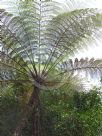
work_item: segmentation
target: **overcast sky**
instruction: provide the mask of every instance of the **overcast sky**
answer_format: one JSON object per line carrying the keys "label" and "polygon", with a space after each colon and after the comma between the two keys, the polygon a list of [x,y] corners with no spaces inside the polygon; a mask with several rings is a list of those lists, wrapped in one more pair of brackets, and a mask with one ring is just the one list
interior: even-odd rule
{"label": "overcast sky", "polygon": [[[89,57],[89,58],[93,57],[98,58],[102,58],[102,38],[100,41],[96,41],[98,42],[98,46],[95,46],[95,44],[90,47],[91,48],[85,49],[77,54],[76,55],[75,57],[81,58],[82,57]],[[92,7],[90,8],[94,7],[92,8],[98,8],[102,9],[102,0],[74,0],[75,2],[75,3],[74,7],[70,5],[72,9],[73,10],[77,8],[78,9],[79,8],[81,8]],[[5,8],[6,6],[6,9],[9,5],[4,3],[6,2],[4,1],[9,1],[9,0],[0,0],[0,8]],[[69,1],[74,1],[72,0],[55,0],[59,2],[65,3]],[[66,9],[65,7],[64,10],[68,9],[68,6],[67,8],[65,4]],[[10,1],[14,1],[13,2],[17,0],[11,0]]]}

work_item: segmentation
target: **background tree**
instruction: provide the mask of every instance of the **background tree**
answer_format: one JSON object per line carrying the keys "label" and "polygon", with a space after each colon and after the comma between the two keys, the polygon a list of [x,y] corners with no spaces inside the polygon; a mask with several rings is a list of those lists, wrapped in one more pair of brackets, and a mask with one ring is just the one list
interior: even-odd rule
{"label": "background tree", "polygon": [[[30,83],[32,87],[32,93],[29,99],[27,106],[25,107],[23,116],[21,120],[18,124],[13,136],[20,136],[22,132],[21,132],[25,125],[26,120],[29,113],[33,112],[33,121],[32,136],[41,136],[40,110],[40,100],[39,96],[41,91],[45,89],[52,89],[57,88],[64,84],[68,78],[72,73],[74,69],[69,70],[62,70],[61,68],[63,61],[67,60],[75,52],[87,44],[91,36],[95,41],[96,32],[98,35],[100,31],[100,27],[102,23],[101,17],[101,13],[96,9],[82,9],[69,12],[65,13],[59,15],[59,9],[57,5],[56,7],[56,2],[36,1],[32,0],[28,1],[18,1],[17,5],[18,9],[17,16],[12,15],[2,9],[0,11],[0,35],[1,47],[5,52],[1,55],[0,64],[0,78],[1,76],[0,82],[5,84],[19,82]],[[101,68],[101,64],[98,66],[95,62],[95,67],[92,66],[93,69]],[[20,74],[21,76],[17,78],[17,74]],[[80,67],[80,69],[84,69],[84,67]]]}

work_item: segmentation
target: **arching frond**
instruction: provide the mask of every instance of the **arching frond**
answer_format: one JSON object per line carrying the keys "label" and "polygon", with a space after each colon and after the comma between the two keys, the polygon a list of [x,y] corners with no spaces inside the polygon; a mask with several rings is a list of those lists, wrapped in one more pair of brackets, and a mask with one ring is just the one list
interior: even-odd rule
{"label": "arching frond", "polygon": [[71,58],[69,61],[63,63],[62,65],[62,69],[66,71],[70,71],[79,73],[86,72],[86,74],[92,75],[96,75],[99,74],[101,78],[102,70],[102,59],[97,59],[91,58],[93,59],[87,59],[89,58],[83,59],[83,58],[79,60],[77,58],[73,61]]}
{"label": "arching frond", "polygon": [[10,56],[8,54],[2,51],[0,51],[0,82],[1,84],[6,83],[6,84],[10,83],[21,82],[19,81],[26,82],[31,82],[28,77],[26,69],[23,68],[27,66],[26,65],[22,59],[22,57],[20,60],[16,58],[12,58],[14,59],[10,58]]}
{"label": "arching frond", "polygon": [[[44,71],[51,71],[51,69],[60,63],[63,58],[65,59],[65,55],[66,57],[67,58],[85,46],[89,45],[88,43],[91,37],[95,42],[98,32],[99,33],[101,33],[99,26],[101,26],[102,22],[102,18],[101,13],[99,16],[97,9],[80,9],[82,10],[78,10],[67,13],[62,14],[56,17],[51,21],[46,33],[47,37],[46,40],[48,44],[49,45],[50,45],[52,51],[51,52],[47,61],[45,65],[46,65]],[[50,65],[50,63],[52,60],[52,65]],[[55,60],[54,58],[55,55]],[[47,69],[49,70],[46,70]]]}

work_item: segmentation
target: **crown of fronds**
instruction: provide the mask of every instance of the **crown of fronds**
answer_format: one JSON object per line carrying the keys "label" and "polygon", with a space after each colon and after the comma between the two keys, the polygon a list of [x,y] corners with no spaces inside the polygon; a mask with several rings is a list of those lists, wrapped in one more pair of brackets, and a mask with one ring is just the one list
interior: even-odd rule
{"label": "crown of fronds", "polygon": [[[44,0],[43,1],[37,0],[39,1],[34,1],[18,1],[18,16],[14,16],[2,9],[0,9],[0,45],[2,50],[0,53],[0,75],[1,82],[4,80],[8,81],[15,80],[16,76],[16,73],[21,73],[23,80],[27,78],[31,81],[43,79],[45,81],[51,78],[58,79],[61,72],[59,69],[60,65],[63,64],[63,60],[67,59],[75,52],[81,48],[86,45],[87,47],[90,36],[94,41],[97,36],[96,34],[100,32],[100,27],[102,24],[101,15],[97,9],[82,9],[69,12],[58,15],[60,8],[58,8],[57,4],[53,2],[49,2]],[[71,71],[76,69],[71,67]],[[56,75],[51,77],[52,73]]]}

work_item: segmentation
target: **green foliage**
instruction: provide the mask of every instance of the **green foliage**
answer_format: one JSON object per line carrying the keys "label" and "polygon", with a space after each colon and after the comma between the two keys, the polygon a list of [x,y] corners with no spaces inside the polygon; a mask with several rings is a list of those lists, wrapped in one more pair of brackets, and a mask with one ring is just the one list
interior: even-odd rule
{"label": "green foliage", "polygon": [[43,105],[44,112],[43,115],[43,120],[44,124],[42,125],[44,130],[43,129],[43,133],[45,130],[45,136],[49,136],[47,135],[54,136],[96,136],[101,136],[102,134],[102,109],[101,94],[99,93],[94,89],[87,93],[85,92],[76,92],[74,91],[73,95],[65,94],[61,93],[57,94],[52,91],[51,93],[47,92],[44,95],[43,100],[44,98]]}
{"label": "green foliage", "polygon": [[21,114],[20,112],[22,107],[21,106],[17,98],[13,92],[13,89],[11,88],[9,89],[8,89],[4,92],[0,93],[0,136],[11,136],[16,126],[18,121],[20,118]]}
{"label": "green foliage", "polygon": [[97,96],[97,91],[93,90],[92,89],[89,93],[85,93],[85,92],[80,93],[76,92],[74,95],[73,102],[73,107],[79,112],[84,112],[88,110],[92,110],[90,109],[94,108],[98,109],[96,108],[101,104],[100,97]]}
{"label": "green foliage", "polygon": [[25,108],[25,104],[27,103],[29,98],[29,94],[31,93],[31,85],[23,83],[23,84],[19,82],[16,83],[12,84],[11,83],[8,87],[8,88],[3,89],[3,91],[0,90],[0,136],[10,136],[12,135],[14,131],[17,126],[17,125],[21,119],[23,115],[22,114],[23,109]]}
{"label": "green foliage", "polygon": [[[95,136],[101,136],[102,134],[102,108],[101,93],[98,92],[97,89],[90,90],[89,92],[78,92],[73,88],[69,86],[70,89],[68,91],[68,85],[67,85],[58,90],[47,91],[43,91],[41,94],[41,105],[42,103],[41,110],[41,118],[42,132],[44,132],[44,136]],[[0,136],[11,136],[11,135],[15,128],[17,124],[19,119],[22,117],[21,113],[21,109],[23,109],[24,105],[21,100],[21,94],[16,93],[14,90],[18,89],[19,91],[16,92],[20,92],[20,88],[22,91],[22,87],[12,86],[14,87],[9,87],[9,90],[7,90],[3,93],[0,96]],[[23,130],[22,136],[29,136],[31,135],[32,123],[32,119],[33,117],[32,112],[30,116],[29,114],[28,122],[26,122],[26,126]]]}

